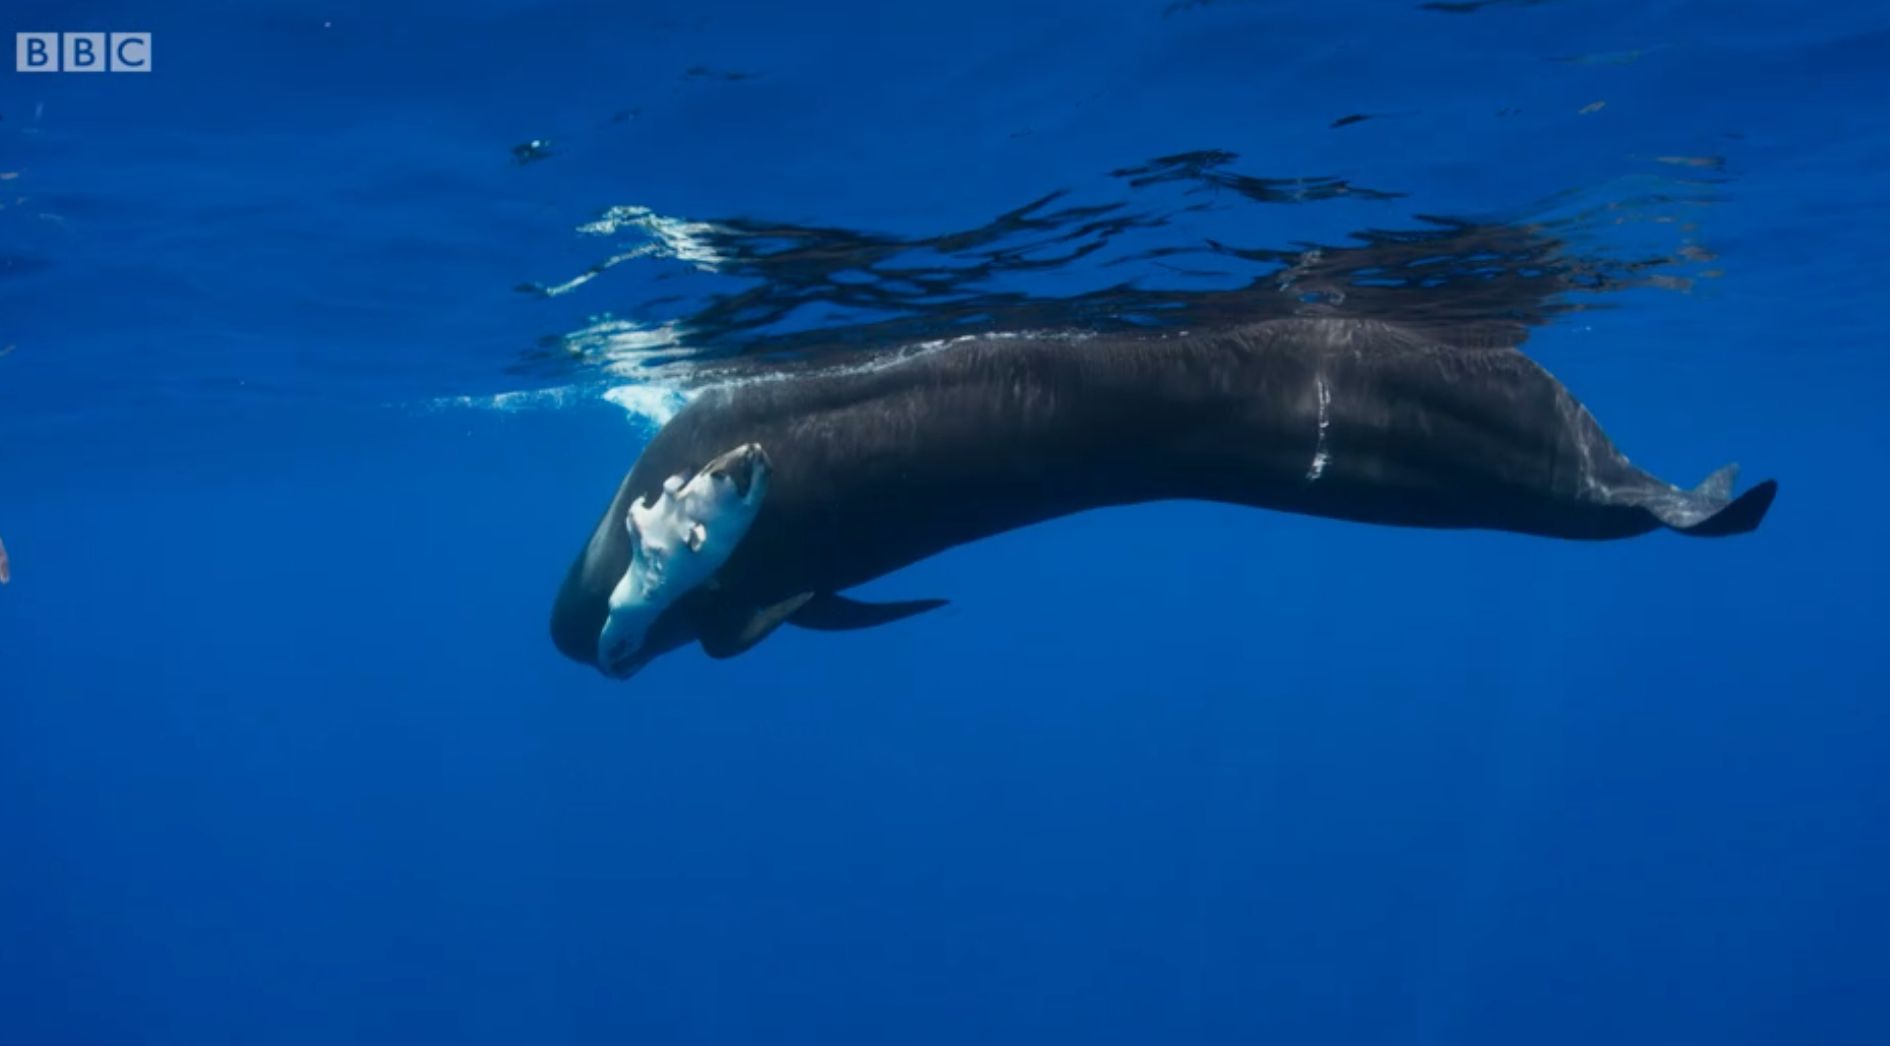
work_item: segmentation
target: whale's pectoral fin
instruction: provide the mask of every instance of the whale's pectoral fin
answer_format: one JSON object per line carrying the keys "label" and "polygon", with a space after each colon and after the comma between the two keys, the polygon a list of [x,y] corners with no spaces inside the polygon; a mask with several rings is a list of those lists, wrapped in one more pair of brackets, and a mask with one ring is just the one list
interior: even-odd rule
{"label": "whale's pectoral fin", "polygon": [[772,632],[814,598],[813,593],[802,593],[768,607],[706,612],[699,614],[696,623],[698,639],[703,650],[712,658],[723,659],[733,657],[748,650]]}
{"label": "whale's pectoral fin", "polygon": [[1731,496],[1738,474],[1737,465],[1728,465],[1714,473],[1692,490],[1669,488],[1638,497],[1636,501],[1664,525],[1682,534],[1699,537],[1719,537],[1745,533],[1756,529],[1769,509],[1777,493],[1777,481],[1767,480],[1755,485],[1737,498]]}
{"label": "whale's pectoral fin", "polygon": [[927,599],[879,603],[864,602],[832,593],[824,593],[815,596],[788,618],[788,623],[806,629],[825,631],[844,631],[870,628],[891,623],[944,606],[949,601],[942,599]]}

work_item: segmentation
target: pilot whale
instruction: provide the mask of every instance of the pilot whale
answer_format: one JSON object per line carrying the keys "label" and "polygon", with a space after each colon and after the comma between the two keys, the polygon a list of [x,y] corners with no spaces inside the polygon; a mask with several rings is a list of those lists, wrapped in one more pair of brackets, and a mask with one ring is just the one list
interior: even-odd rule
{"label": "pilot whale", "polygon": [[1486,529],[1585,541],[1625,538],[1664,528],[1693,537],[1731,536],[1757,528],[1777,492],[1772,480],[1734,496],[1735,465],[1686,490],[1635,468],[1561,382],[1514,347],[1462,347],[1405,327],[1364,319],[1292,318],[1208,332],[1160,335],[1007,335],[964,338],[849,370],[793,374],[705,390],[656,434],[628,472],[565,578],[550,619],[554,643],[567,656],[621,678],[691,641],[715,658],[742,653],[783,623],[821,631],[877,627],[942,605],[943,599],[867,604],[843,591],[955,546],[1075,512],[1164,499],[1197,499],[1390,526]]}

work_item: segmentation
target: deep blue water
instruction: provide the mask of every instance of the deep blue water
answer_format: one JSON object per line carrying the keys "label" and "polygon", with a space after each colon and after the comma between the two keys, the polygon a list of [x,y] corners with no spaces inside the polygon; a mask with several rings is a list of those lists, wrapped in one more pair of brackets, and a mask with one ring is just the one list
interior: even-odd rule
{"label": "deep blue water", "polygon": [[[151,30],[150,76],[0,73],[0,524],[14,578],[0,593],[0,1043],[1878,1043],[1890,1041],[1890,738],[1885,480],[1890,14],[1881,5],[1694,2],[852,4],[9,3],[0,31]],[[749,362],[992,325],[1159,324],[1258,279],[1276,308],[1360,308],[1381,284],[1411,317],[1473,318],[1502,280],[1543,287],[1526,347],[1585,400],[1635,462],[1684,484],[1733,459],[1784,490],[1759,533],[1712,543],[1661,535],[1609,544],[1384,529],[1200,505],[1157,505],[1070,518],[955,551],[868,586],[867,595],[952,598],[950,609],[870,634],[783,632],[731,662],[679,652],[622,685],[561,660],[544,633],[551,594],[651,422],[609,401],[652,402],[713,359]],[[1439,239],[1447,279],[1339,262],[1338,276],[1280,289],[1297,258],[1354,258],[1373,230]],[[1499,226],[1555,240],[1541,257],[1458,251],[1458,231]],[[649,224],[584,234],[611,207],[649,208]]]}

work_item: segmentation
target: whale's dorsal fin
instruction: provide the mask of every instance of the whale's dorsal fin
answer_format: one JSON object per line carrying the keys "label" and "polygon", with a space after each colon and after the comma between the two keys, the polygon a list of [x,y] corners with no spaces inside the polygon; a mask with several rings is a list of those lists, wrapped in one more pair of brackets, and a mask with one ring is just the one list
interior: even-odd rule
{"label": "whale's dorsal fin", "polygon": [[936,598],[882,603],[871,603],[853,599],[833,593],[823,593],[815,596],[788,618],[788,623],[807,629],[825,631],[845,631],[869,628],[892,623],[946,605],[948,601]]}
{"label": "whale's dorsal fin", "polygon": [[723,659],[735,656],[754,646],[815,597],[809,592],[799,594],[770,606],[730,612],[713,612],[699,615],[696,623],[699,644],[711,658]]}

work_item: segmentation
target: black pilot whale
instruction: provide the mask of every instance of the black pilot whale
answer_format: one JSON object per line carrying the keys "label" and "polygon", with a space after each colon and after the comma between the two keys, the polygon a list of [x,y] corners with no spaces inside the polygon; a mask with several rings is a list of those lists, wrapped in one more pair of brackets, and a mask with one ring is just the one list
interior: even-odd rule
{"label": "black pilot whale", "polygon": [[972,337],[851,371],[811,373],[706,390],[658,432],[628,473],[563,584],[550,621],[554,642],[568,657],[626,677],[660,654],[694,641],[715,658],[741,653],[783,623],[831,631],[877,626],[938,606],[941,599],[873,605],[848,599],[842,591],[947,549],[1018,527],[1094,508],[1167,499],[1196,499],[1405,527],[1490,529],[1571,539],[1621,539],[1664,527],[1690,536],[1719,537],[1754,530],[1776,496],[1772,480],[1733,497],[1736,466],[1727,466],[1687,491],[1633,467],[1562,384],[1515,348],[1461,348],[1374,319],[1296,318],[1183,335]]}

